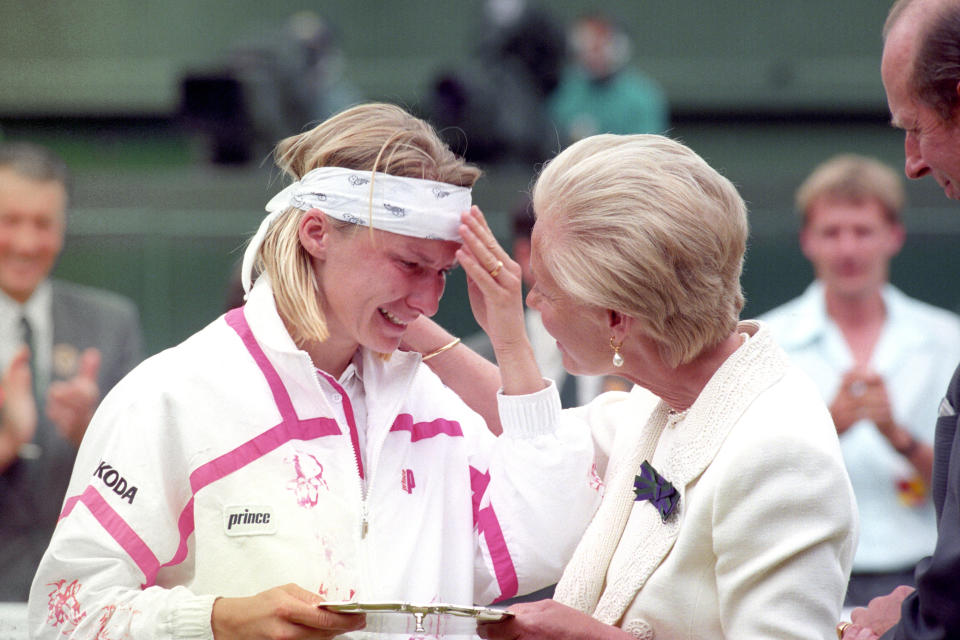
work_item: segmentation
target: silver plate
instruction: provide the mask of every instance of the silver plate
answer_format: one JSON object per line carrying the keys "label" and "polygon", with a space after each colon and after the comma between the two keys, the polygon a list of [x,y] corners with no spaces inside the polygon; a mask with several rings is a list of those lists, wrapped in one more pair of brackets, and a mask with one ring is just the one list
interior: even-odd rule
{"label": "silver plate", "polygon": [[382,602],[366,602],[343,601],[321,603],[317,607],[345,613],[397,613],[411,615],[420,618],[431,615],[448,615],[473,618],[480,622],[492,622],[501,621],[514,615],[510,612],[504,609],[476,606],[455,605],[442,603],[420,604],[390,601]]}

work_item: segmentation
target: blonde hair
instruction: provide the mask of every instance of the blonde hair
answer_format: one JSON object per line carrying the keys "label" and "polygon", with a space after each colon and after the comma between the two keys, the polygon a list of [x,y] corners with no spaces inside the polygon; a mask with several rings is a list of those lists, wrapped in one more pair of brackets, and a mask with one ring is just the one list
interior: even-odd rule
{"label": "blonde hair", "polygon": [[795,199],[797,210],[802,215],[804,225],[808,223],[810,209],[817,200],[824,197],[830,197],[853,203],[865,202],[872,199],[880,203],[884,210],[888,221],[895,224],[900,224],[900,215],[905,202],[905,190],[899,173],[886,165],[872,158],[854,154],[840,154],[829,159],[815,168],[797,190]]}
{"label": "blonde hair", "polygon": [[[374,171],[400,176],[434,180],[458,186],[471,187],[480,175],[481,171],[453,154],[430,125],[393,104],[369,103],[347,109],[310,130],[282,140],[275,149],[275,164],[296,181],[313,168],[325,166]],[[257,265],[270,277],[279,314],[287,321],[294,341],[298,344],[313,340],[324,342],[329,334],[322,308],[321,293],[309,255],[300,243],[298,230],[303,211],[291,207],[272,224],[258,253]],[[335,228],[343,231],[357,229],[355,225],[328,218]]]}
{"label": "blonde hair", "polygon": [[640,320],[646,333],[657,343],[662,357],[671,367],[689,362],[707,348],[720,342],[734,330],[745,300],[739,282],[748,233],[746,206],[733,185],[686,146],[660,135],[599,135],[586,138],[568,147],[545,167],[533,189],[534,214],[553,231],[550,247],[542,253],[542,264],[562,289],[579,302],[614,310]]}

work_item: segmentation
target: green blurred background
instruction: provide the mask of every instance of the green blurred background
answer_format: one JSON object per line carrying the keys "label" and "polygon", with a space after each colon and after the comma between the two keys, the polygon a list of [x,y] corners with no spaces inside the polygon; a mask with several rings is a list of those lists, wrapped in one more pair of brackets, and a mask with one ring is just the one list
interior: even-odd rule
{"label": "green blurred background", "polygon": [[[140,306],[149,353],[175,344],[223,312],[231,272],[262,215],[262,206],[281,184],[265,155],[239,167],[210,164],[205,139],[179,119],[183,75],[217,68],[239,42],[274,39],[290,14],[308,8],[337,28],[347,78],[368,98],[396,102],[417,112],[436,73],[465,64],[477,49],[480,0],[438,1],[152,0],[0,0],[0,135],[7,140],[28,139],[48,145],[63,155],[75,173],[67,246],[56,269],[58,276],[115,290],[132,297]],[[902,135],[890,128],[879,75],[880,33],[889,0],[807,0],[800,2],[729,0],[676,0],[672,2],[613,1],[603,6],[617,15],[634,41],[632,64],[660,81],[672,105],[671,135],[684,141],[737,184],[750,206],[752,233],[743,282],[749,302],[744,315],[750,317],[800,293],[813,274],[797,248],[793,191],[815,164],[838,152],[861,152],[902,167]],[[958,271],[953,246],[960,235],[960,216],[932,180],[908,184],[907,245],[893,265],[893,281],[913,295],[956,311],[960,305],[960,286],[945,275]],[[474,194],[503,240],[508,236],[507,212],[527,189],[536,169],[532,164],[514,161],[488,164]],[[450,281],[438,319],[460,335],[474,332],[461,272]],[[562,25],[597,5],[590,1],[556,0],[544,5]]]}

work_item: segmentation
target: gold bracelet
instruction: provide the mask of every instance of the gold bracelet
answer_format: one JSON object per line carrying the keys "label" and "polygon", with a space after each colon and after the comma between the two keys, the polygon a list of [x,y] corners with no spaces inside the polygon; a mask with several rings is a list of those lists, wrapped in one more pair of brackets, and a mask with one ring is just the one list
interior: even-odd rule
{"label": "gold bracelet", "polygon": [[449,343],[422,357],[422,361],[426,361],[454,347],[461,342],[461,338],[457,337]]}

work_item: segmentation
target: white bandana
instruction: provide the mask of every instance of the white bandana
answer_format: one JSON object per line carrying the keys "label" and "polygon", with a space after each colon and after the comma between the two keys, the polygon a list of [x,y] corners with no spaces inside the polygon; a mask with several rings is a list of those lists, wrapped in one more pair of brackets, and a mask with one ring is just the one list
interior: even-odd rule
{"label": "white bandana", "polygon": [[291,207],[303,210],[320,209],[327,215],[340,220],[412,237],[461,241],[458,231],[461,214],[471,208],[470,189],[436,181],[396,176],[379,172],[360,171],[336,167],[320,167],[309,172],[274,196],[266,205],[267,215],[245,250],[241,276],[244,290],[249,293],[255,258],[272,222]]}

